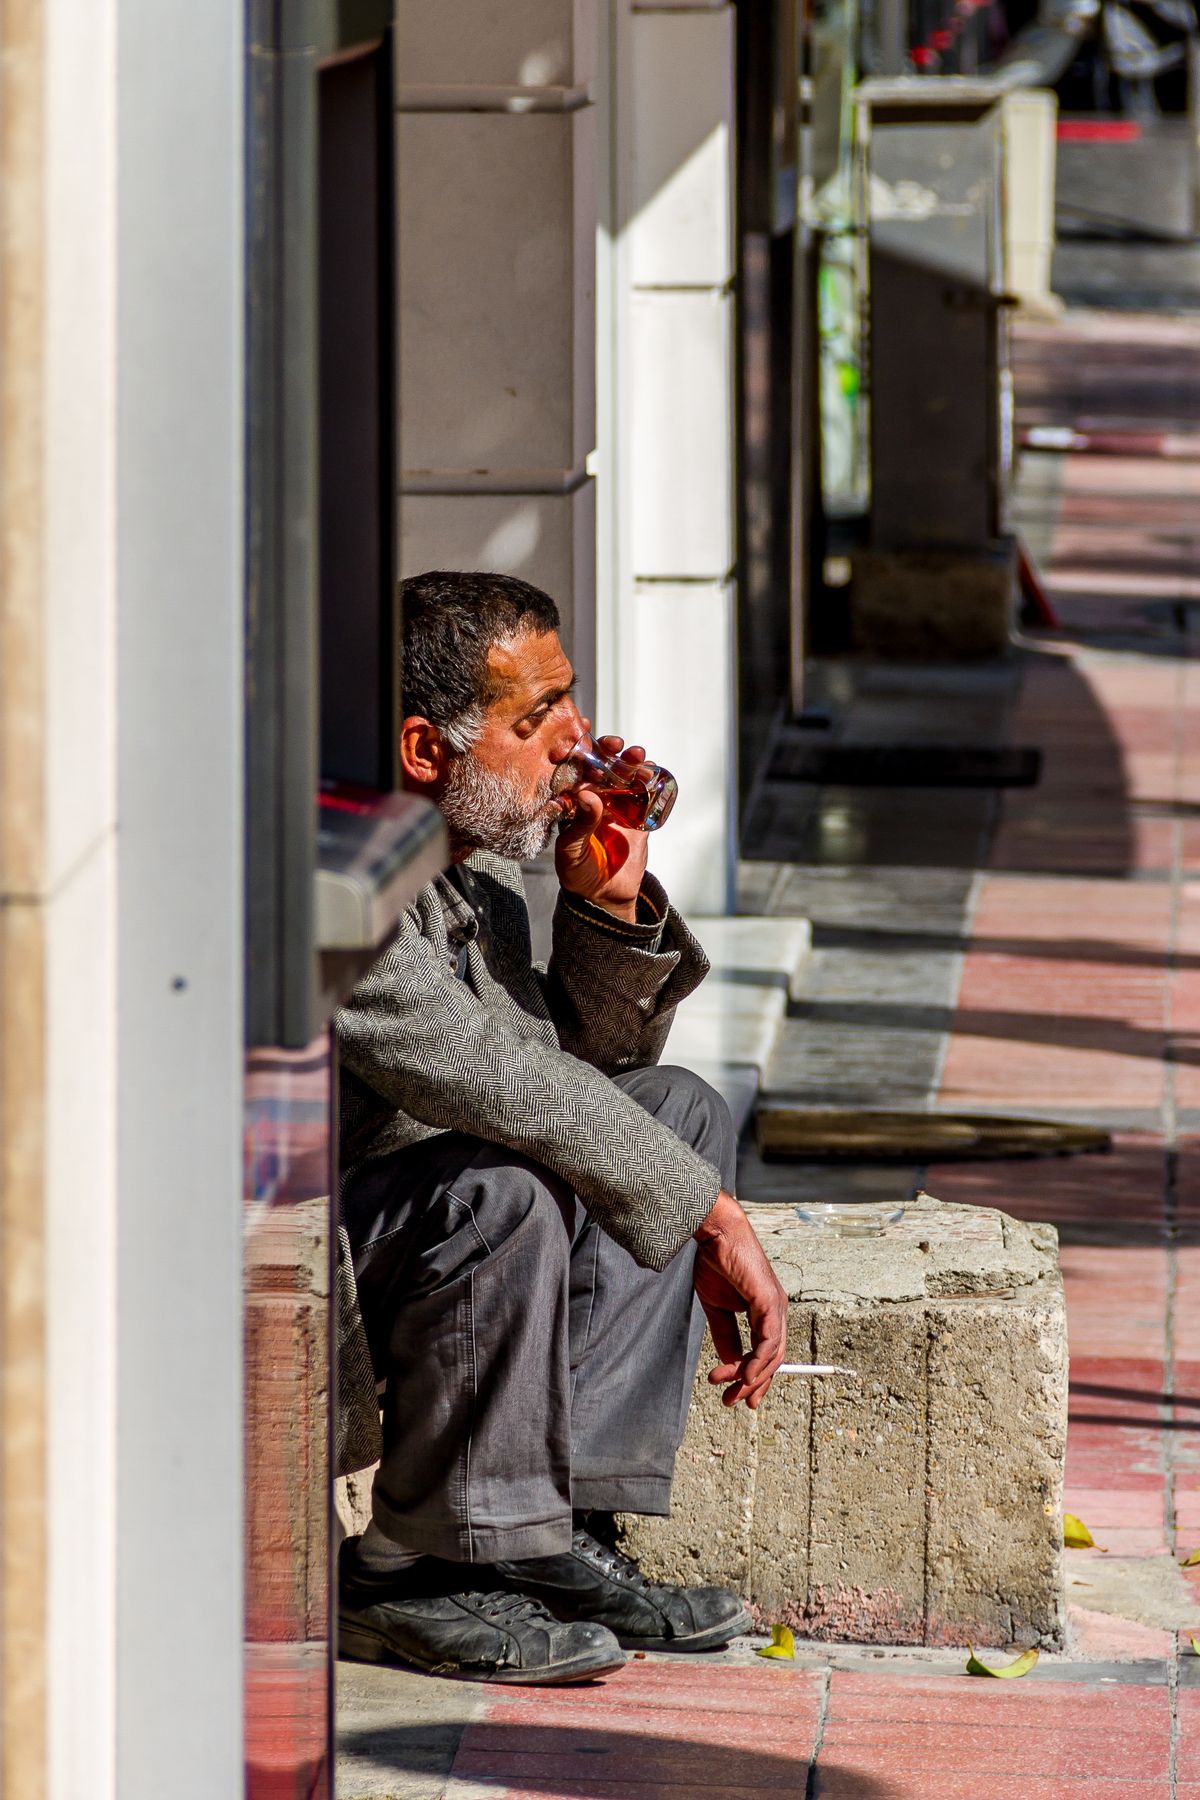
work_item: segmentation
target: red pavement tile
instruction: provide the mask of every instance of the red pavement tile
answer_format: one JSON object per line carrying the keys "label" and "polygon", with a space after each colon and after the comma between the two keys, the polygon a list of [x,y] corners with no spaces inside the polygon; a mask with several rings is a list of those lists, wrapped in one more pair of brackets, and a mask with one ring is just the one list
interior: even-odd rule
{"label": "red pavement tile", "polygon": [[1069,1333],[1073,1357],[1131,1358],[1160,1363],[1163,1356],[1168,1267],[1167,1251],[1157,1246],[1136,1245],[1125,1247],[1063,1244],[1059,1253],[1067,1295]]}
{"label": "red pavement tile", "polygon": [[[1200,1732],[1194,1722],[1189,1726],[1183,1728],[1177,1750],[1176,1765],[1178,1780],[1190,1782],[1200,1782]],[[1183,1717],[1181,1708],[1181,1725]]]}
{"label": "red pavement tile", "polygon": [[582,1800],[644,1800],[702,1792],[708,1800],[760,1799],[763,1791],[803,1794],[819,1722],[820,1676],[807,1672],[767,1668],[635,1663],[604,1682],[587,1688],[509,1690],[487,1697],[484,1717],[464,1729],[452,1770],[452,1782],[486,1782],[489,1790],[513,1800],[525,1793]]}
{"label": "red pavement tile", "polygon": [[1147,1491],[1130,1491],[1107,1488],[1093,1489],[1081,1487],[1068,1487],[1064,1497],[1064,1506],[1094,1529],[1106,1532],[1116,1529],[1162,1530],[1164,1521],[1163,1487],[1161,1483],[1158,1489]]}
{"label": "red pavement tile", "polygon": [[[490,1773],[482,1785],[472,1776],[466,1786],[457,1777],[445,1791],[445,1800],[458,1800],[459,1796],[470,1795],[470,1800],[477,1800],[482,1787],[490,1800],[690,1800],[700,1794],[704,1800],[763,1800],[762,1788],[752,1780],[735,1786],[699,1784],[690,1773],[678,1781],[673,1778],[643,1782],[627,1780],[537,1778],[532,1785],[496,1785]],[[781,1793],[789,1800],[803,1800],[806,1790],[806,1772],[789,1767],[780,1771]],[[895,1790],[872,1784],[854,1789],[855,1800],[898,1800]]]}
{"label": "red pavement tile", "polygon": [[1069,1700],[1064,1700],[1057,1724],[1033,1725],[1026,1719],[1007,1728],[974,1723],[949,1733],[940,1725],[827,1726],[820,1756],[879,1773],[910,1771],[973,1773],[977,1779],[992,1776],[1105,1780],[1166,1778],[1169,1771],[1168,1731],[1164,1728],[1140,1733],[1072,1729],[1069,1720]]}
{"label": "red pavement tile", "polygon": [[1071,1729],[1122,1732],[1146,1735],[1169,1723],[1169,1696],[1165,1686],[1116,1685],[1106,1688],[1059,1680],[1027,1679],[1014,1683],[994,1682],[961,1674],[932,1678],[910,1675],[868,1675],[836,1670],[832,1673],[827,1712],[827,1731],[838,1725],[871,1720],[995,1726],[999,1721],[1007,1731],[1046,1727],[1048,1721],[1058,1724],[1069,1718]]}
{"label": "red pavement tile", "polygon": [[1200,1533],[1200,1477],[1196,1477],[1194,1486],[1188,1487],[1177,1482],[1175,1492],[1175,1522],[1177,1531],[1195,1536]]}
{"label": "red pavement tile", "polygon": [[[988,865],[996,872],[1014,872],[1111,875],[1124,871],[1164,871],[1172,865],[1175,826],[1169,820],[1121,813],[1114,819],[1112,805],[1085,807],[1073,801],[1055,802],[1042,799],[1008,803],[992,844]],[[1197,859],[1200,863],[1200,831],[1197,835]]]}
{"label": "red pavement tile", "polygon": [[1162,1661],[1172,1655],[1173,1641],[1171,1632],[1150,1627],[1109,1614],[1068,1605],[1068,1632],[1073,1654],[1083,1660],[1098,1662],[1115,1662],[1149,1660]]}
{"label": "red pavement tile", "polygon": [[1168,1407],[1162,1362],[1154,1360],[1072,1356],[1070,1375],[1070,1414],[1072,1421],[1112,1421],[1122,1427],[1138,1424],[1159,1424]]}
{"label": "red pavement tile", "polygon": [[792,1712],[804,1706],[818,1706],[821,1677],[812,1671],[758,1661],[748,1666],[649,1660],[631,1660],[624,1668],[594,1684],[556,1688],[505,1687],[504,1692],[489,1696],[489,1717],[495,1716],[491,1708],[536,1703],[539,1715],[561,1710],[572,1714],[580,1709],[628,1711],[646,1709],[774,1714],[782,1703]]}
{"label": "red pavement tile", "polygon": [[[983,884],[972,927],[973,948],[966,954],[939,1098],[944,1103],[1157,1107],[1161,1093],[1167,980],[1165,954],[1170,932],[1170,895],[1164,886],[1107,881],[1043,880],[991,876]],[[1029,953],[986,948],[994,940],[1029,941]]]}
{"label": "red pavement tile", "polygon": [[883,1787],[865,1786],[864,1777],[855,1770],[824,1771],[819,1764],[815,1800],[1169,1800],[1169,1783],[1130,1781],[1123,1778],[1075,1781],[1056,1776],[1046,1780],[1020,1777],[1009,1779],[989,1777],[984,1787],[974,1774],[948,1777],[940,1774],[933,1788],[921,1774],[898,1775]]}
{"label": "red pavement tile", "polygon": [[1138,1221],[1152,1226],[1163,1221],[1166,1168],[1163,1148],[1157,1141],[1130,1134],[1116,1134],[1111,1153],[1074,1157],[934,1165],[927,1169],[925,1187],[942,1199],[997,1207],[1017,1217],[1061,1223]]}
{"label": "red pavement tile", "polygon": [[1176,1161],[1175,1204],[1181,1219],[1200,1218],[1200,1137],[1190,1134],[1184,1134],[1178,1139]]}
{"label": "red pavement tile", "polygon": [[[1064,1510],[1073,1514],[1085,1523],[1105,1552],[1123,1556],[1162,1554],[1167,1548],[1165,1494],[1165,1478],[1160,1478],[1152,1485],[1142,1489],[1106,1486],[1095,1488],[1068,1485],[1064,1493]],[[1072,1564],[1085,1560],[1096,1552],[1074,1551],[1071,1557]]]}
{"label": "red pavement tile", "polygon": [[[1200,1363],[1200,1244],[1180,1244],[1176,1252],[1175,1341],[1176,1356],[1185,1364]],[[1195,1370],[1189,1377],[1190,1385],[1195,1388]]]}

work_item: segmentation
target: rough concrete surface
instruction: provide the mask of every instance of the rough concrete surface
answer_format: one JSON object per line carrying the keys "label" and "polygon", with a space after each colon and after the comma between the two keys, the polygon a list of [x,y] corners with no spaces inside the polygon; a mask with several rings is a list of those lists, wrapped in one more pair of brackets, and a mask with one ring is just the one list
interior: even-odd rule
{"label": "rough concrete surface", "polygon": [[622,1540],[652,1574],[668,1580],[724,1580],[744,1591],[762,1620],[785,1619],[812,1636],[882,1643],[1063,1642],[1064,1614],[1061,1529],[1067,1369],[1065,1318],[1055,1232],[981,1207],[947,1206],[923,1194],[889,1233],[880,1239],[819,1236],[783,1207],[755,1208],[753,1219],[790,1298],[789,1331],[793,1357],[848,1366],[858,1377],[779,1377],[760,1414],[728,1414],[705,1378],[712,1346],[702,1361],[668,1521],[627,1517]]}
{"label": "rough concrete surface", "polygon": [[482,1713],[485,1695],[478,1686],[405,1673],[389,1668],[340,1663],[337,1670],[338,1768],[337,1793],[350,1800],[441,1800],[464,1728]]}
{"label": "rough concrete surface", "polygon": [[1200,1603],[1174,1556],[1168,1553],[1130,1558],[1112,1557],[1095,1550],[1084,1557],[1074,1552],[1067,1560],[1067,1598],[1072,1604],[1163,1630],[1193,1632],[1200,1628]]}

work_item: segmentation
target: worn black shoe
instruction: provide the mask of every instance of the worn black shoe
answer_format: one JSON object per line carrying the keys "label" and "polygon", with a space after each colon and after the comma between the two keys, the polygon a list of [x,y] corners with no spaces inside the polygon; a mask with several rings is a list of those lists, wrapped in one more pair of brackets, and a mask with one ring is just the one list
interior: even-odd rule
{"label": "worn black shoe", "polygon": [[349,1660],[396,1665],[459,1680],[534,1685],[580,1682],[622,1667],[627,1660],[611,1631],[596,1622],[562,1623],[535,1599],[510,1590],[470,1591],[471,1567],[426,1557],[402,1570],[383,1574],[366,1569],[357,1555],[358,1539],[345,1540],[339,1554],[339,1655]]}
{"label": "worn black shoe", "polygon": [[751,1617],[738,1595],[719,1587],[688,1587],[650,1583],[633,1560],[601,1542],[587,1530],[575,1530],[570,1550],[558,1555],[496,1564],[492,1567],[497,1581],[510,1590],[538,1598],[560,1620],[592,1620],[607,1626],[625,1648],[684,1651],[718,1649],[752,1626]]}

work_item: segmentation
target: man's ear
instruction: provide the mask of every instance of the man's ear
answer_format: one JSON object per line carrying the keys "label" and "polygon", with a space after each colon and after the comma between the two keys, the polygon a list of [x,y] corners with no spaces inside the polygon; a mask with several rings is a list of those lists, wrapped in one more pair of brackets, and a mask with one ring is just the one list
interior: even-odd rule
{"label": "man's ear", "polygon": [[401,725],[399,739],[400,761],[406,785],[416,789],[439,790],[444,782],[449,762],[449,750],[438,727],[426,718],[415,715],[406,718]]}

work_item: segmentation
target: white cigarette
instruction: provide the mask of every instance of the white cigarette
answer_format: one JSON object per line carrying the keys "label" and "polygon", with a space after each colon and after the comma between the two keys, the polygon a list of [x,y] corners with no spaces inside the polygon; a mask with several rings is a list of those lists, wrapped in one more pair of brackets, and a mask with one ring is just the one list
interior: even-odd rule
{"label": "white cigarette", "polygon": [[858,1378],[857,1372],[839,1365],[830,1365],[807,1363],[782,1363],[775,1374],[784,1375],[792,1375],[823,1376],[840,1374]]}

